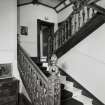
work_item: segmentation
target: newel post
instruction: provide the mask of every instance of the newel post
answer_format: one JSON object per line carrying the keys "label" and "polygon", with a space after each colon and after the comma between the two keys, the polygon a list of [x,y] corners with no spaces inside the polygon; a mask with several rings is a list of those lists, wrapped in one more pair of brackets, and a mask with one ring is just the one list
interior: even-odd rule
{"label": "newel post", "polygon": [[59,77],[60,75],[59,74],[59,70],[57,66],[57,56],[54,54],[53,54],[50,60],[49,71],[49,72],[51,75],[49,78],[49,105],[60,105],[61,94],[60,90],[61,91],[60,85],[60,81]]}

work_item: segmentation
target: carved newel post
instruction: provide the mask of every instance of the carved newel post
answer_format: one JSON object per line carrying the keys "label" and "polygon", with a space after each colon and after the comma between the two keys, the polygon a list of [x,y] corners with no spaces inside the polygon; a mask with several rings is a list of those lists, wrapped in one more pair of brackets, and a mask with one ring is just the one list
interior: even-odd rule
{"label": "carved newel post", "polygon": [[60,82],[59,75],[60,77],[59,72],[59,70],[57,66],[57,57],[54,53],[51,58],[49,68],[49,72],[51,75],[49,78],[49,104],[52,105],[60,105],[60,97],[61,99],[60,94]]}

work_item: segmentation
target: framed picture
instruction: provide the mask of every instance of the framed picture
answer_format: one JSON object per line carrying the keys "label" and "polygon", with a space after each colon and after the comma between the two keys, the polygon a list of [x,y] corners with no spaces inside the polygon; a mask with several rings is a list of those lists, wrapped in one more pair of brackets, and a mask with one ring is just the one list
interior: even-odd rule
{"label": "framed picture", "polygon": [[28,27],[26,26],[21,26],[21,35],[26,35],[27,37],[28,33]]}
{"label": "framed picture", "polygon": [[12,72],[11,63],[7,63],[9,64],[0,64],[0,79],[5,78],[13,77],[12,76]]}

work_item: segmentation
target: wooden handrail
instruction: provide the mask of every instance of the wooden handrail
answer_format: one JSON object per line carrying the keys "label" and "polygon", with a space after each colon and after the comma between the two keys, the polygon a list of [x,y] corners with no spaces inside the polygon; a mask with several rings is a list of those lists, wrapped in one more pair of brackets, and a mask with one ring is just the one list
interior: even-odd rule
{"label": "wooden handrail", "polygon": [[[74,9],[70,15],[62,22],[62,24],[54,34],[52,38],[49,38],[49,42],[51,42],[47,45],[52,45],[54,46],[48,46],[48,51],[49,51],[48,54],[50,51],[50,56],[54,53],[56,53],[59,48],[60,48],[75,35],[76,35],[77,32],[93,18],[94,18],[94,17],[97,13],[101,13],[101,14],[105,15],[105,9],[104,9],[101,7],[95,4],[89,4],[83,3],[83,6],[81,2],[81,4],[79,4],[74,3],[74,5],[73,9]],[[77,6],[79,5],[79,7]],[[53,47],[51,48],[49,47]],[[50,50],[51,49],[51,52]]]}
{"label": "wooden handrail", "polygon": [[43,74],[39,68],[30,58],[23,48],[18,44],[18,50],[16,51],[18,51],[17,55],[18,53],[17,59],[18,57],[18,67],[20,75],[25,87],[28,94],[31,100],[33,105],[60,105],[60,83],[59,78],[55,76],[55,78],[52,78],[52,76],[48,78]]}
{"label": "wooden handrail", "polygon": [[18,48],[23,52],[25,56],[28,60],[30,63],[35,69],[43,78],[47,83],[48,81],[48,79],[42,72],[39,68],[31,59],[28,55],[26,51],[22,48],[23,47],[18,44]]}
{"label": "wooden handrail", "polygon": [[104,8],[99,6],[96,4],[91,4],[87,5],[89,8],[92,8],[96,10],[100,13],[104,14],[105,16],[105,9]]}

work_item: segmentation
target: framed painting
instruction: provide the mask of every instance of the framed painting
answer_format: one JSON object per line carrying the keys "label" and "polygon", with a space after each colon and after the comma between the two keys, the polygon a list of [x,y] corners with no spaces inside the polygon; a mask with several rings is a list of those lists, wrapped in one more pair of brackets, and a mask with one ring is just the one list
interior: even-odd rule
{"label": "framed painting", "polygon": [[26,26],[21,26],[21,35],[23,35],[27,36],[28,34],[28,27]]}
{"label": "framed painting", "polygon": [[7,63],[9,64],[0,64],[0,79],[5,78],[13,77],[12,76],[12,72],[11,63]]}

